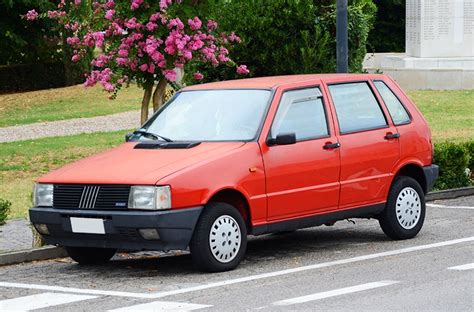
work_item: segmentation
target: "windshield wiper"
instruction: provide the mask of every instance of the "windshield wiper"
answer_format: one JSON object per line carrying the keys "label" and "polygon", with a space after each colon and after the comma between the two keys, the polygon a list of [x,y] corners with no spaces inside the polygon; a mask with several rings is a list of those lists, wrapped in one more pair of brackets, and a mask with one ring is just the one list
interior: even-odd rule
{"label": "windshield wiper", "polygon": [[158,140],[161,139],[167,142],[172,142],[174,141],[169,138],[162,136],[161,135],[146,131],[147,130],[137,130],[133,133],[136,134],[140,134],[146,137],[150,137],[154,139],[154,140]]}

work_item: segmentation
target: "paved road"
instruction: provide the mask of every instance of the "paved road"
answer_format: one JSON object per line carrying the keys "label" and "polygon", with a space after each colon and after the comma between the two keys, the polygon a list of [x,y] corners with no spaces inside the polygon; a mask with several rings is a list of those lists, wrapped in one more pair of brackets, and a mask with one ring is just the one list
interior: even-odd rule
{"label": "paved road", "polygon": [[391,241],[386,238],[374,220],[356,220],[356,225],[343,220],[332,227],[317,227],[288,234],[257,237],[250,240],[246,259],[236,271],[213,274],[204,274],[194,271],[188,254],[166,257],[146,256],[129,260],[124,254],[102,267],[81,267],[65,259],[0,267],[0,311],[41,309],[37,311],[189,311],[193,310],[212,311],[281,311],[285,310],[320,311],[474,311],[474,196],[430,203],[424,228],[416,238],[408,241]]}

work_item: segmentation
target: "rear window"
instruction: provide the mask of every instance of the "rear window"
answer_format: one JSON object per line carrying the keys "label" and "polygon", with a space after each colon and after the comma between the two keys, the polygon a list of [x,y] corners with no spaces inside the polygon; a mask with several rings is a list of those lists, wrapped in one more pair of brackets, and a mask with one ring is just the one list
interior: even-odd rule
{"label": "rear window", "polygon": [[404,106],[402,104],[389,87],[382,81],[375,81],[374,83],[378,91],[386,105],[388,109],[392,119],[395,125],[399,125],[406,124],[410,122],[410,117]]}
{"label": "rear window", "polygon": [[355,83],[349,83],[334,85],[330,85],[329,88],[335,107],[341,133],[348,133],[361,131],[380,128],[387,126],[387,122],[383,113],[374,95],[367,82],[357,82]]}

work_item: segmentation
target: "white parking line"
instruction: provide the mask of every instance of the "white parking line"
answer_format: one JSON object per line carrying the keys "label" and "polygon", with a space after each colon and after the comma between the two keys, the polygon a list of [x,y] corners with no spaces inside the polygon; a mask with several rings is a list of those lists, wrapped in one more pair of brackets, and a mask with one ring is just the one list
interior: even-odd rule
{"label": "white parking line", "polygon": [[469,209],[474,210],[474,207],[468,206],[449,206],[437,204],[433,204],[427,203],[426,206],[436,208],[454,209]]}
{"label": "white parking line", "polygon": [[274,302],[272,305],[277,306],[284,306],[304,303],[317,300],[353,293],[372,289],[387,286],[394,284],[399,283],[398,281],[382,281],[378,282],[375,282],[363,284],[322,292],[304,296],[292,298]]}
{"label": "white parking line", "polygon": [[212,307],[212,305],[206,305],[194,304],[178,302],[173,302],[155,301],[148,303],[142,304],[111,310],[108,312],[128,312],[139,311],[162,312],[171,312],[169,311],[178,312],[183,312],[196,310],[205,308]]}
{"label": "white parking line", "polygon": [[16,312],[23,311],[27,311],[49,307],[53,306],[85,300],[97,298],[96,296],[80,295],[76,295],[57,293],[44,293],[10,299],[0,301],[0,311]]}
{"label": "white parking line", "polygon": [[159,298],[209,289],[216,288],[268,278],[291,274],[328,267],[365,261],[380,258],[408,253],[470,242],[474,241],[474,236],[458,239],[423,245],[415,246],[367,255],[321,263],[272,272],[253,275],[190,287],[167,291],[152,293],[139,293],[90,289],[83,289],[64,287],[16,283],[0,282],[0,287],[5,287],[50,290],[65,292],[99,295],[106,295],[123,297],[146,298]]}
{"label": "white parking line", "polygon": [[452,270],[457,270],[461,271],[474,269],[474,263],[472,263],[468,264],[462,265],[450,267],[447,269]]}

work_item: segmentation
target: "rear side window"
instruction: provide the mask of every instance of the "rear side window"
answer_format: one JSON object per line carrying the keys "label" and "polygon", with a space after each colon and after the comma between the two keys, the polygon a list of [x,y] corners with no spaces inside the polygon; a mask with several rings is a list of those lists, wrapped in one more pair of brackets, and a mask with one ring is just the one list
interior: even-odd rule
{"label": "rear side window", "polygon": [[349,83],[334,85],[330,85],[329,88],[335,107],[341,133],[347,133],[367,130],[381,128],[387,126],[387,122],[381,109],[374,95],[369,86],[366,82],[359,82],[355,83]]}
{"label": "rear side window", "polygon": [[388,109],[393,121],[395,125],[400,125],[405,124],[410,122],[410,117],[408,113],[402,104],[389,87],[382,81],[375,81],[374,83],[378,91],[386,105]]}
{"label": "rear side window", "polygon": [[309,88],[307,89],[288,91],[283,94],[271,130],[272,137],[276,137],[280,133],[295,133],[297,140],[304,140],[313,138],[324,137],[328,135],[328,130],[325,111],[321,93],[319,88]]}

